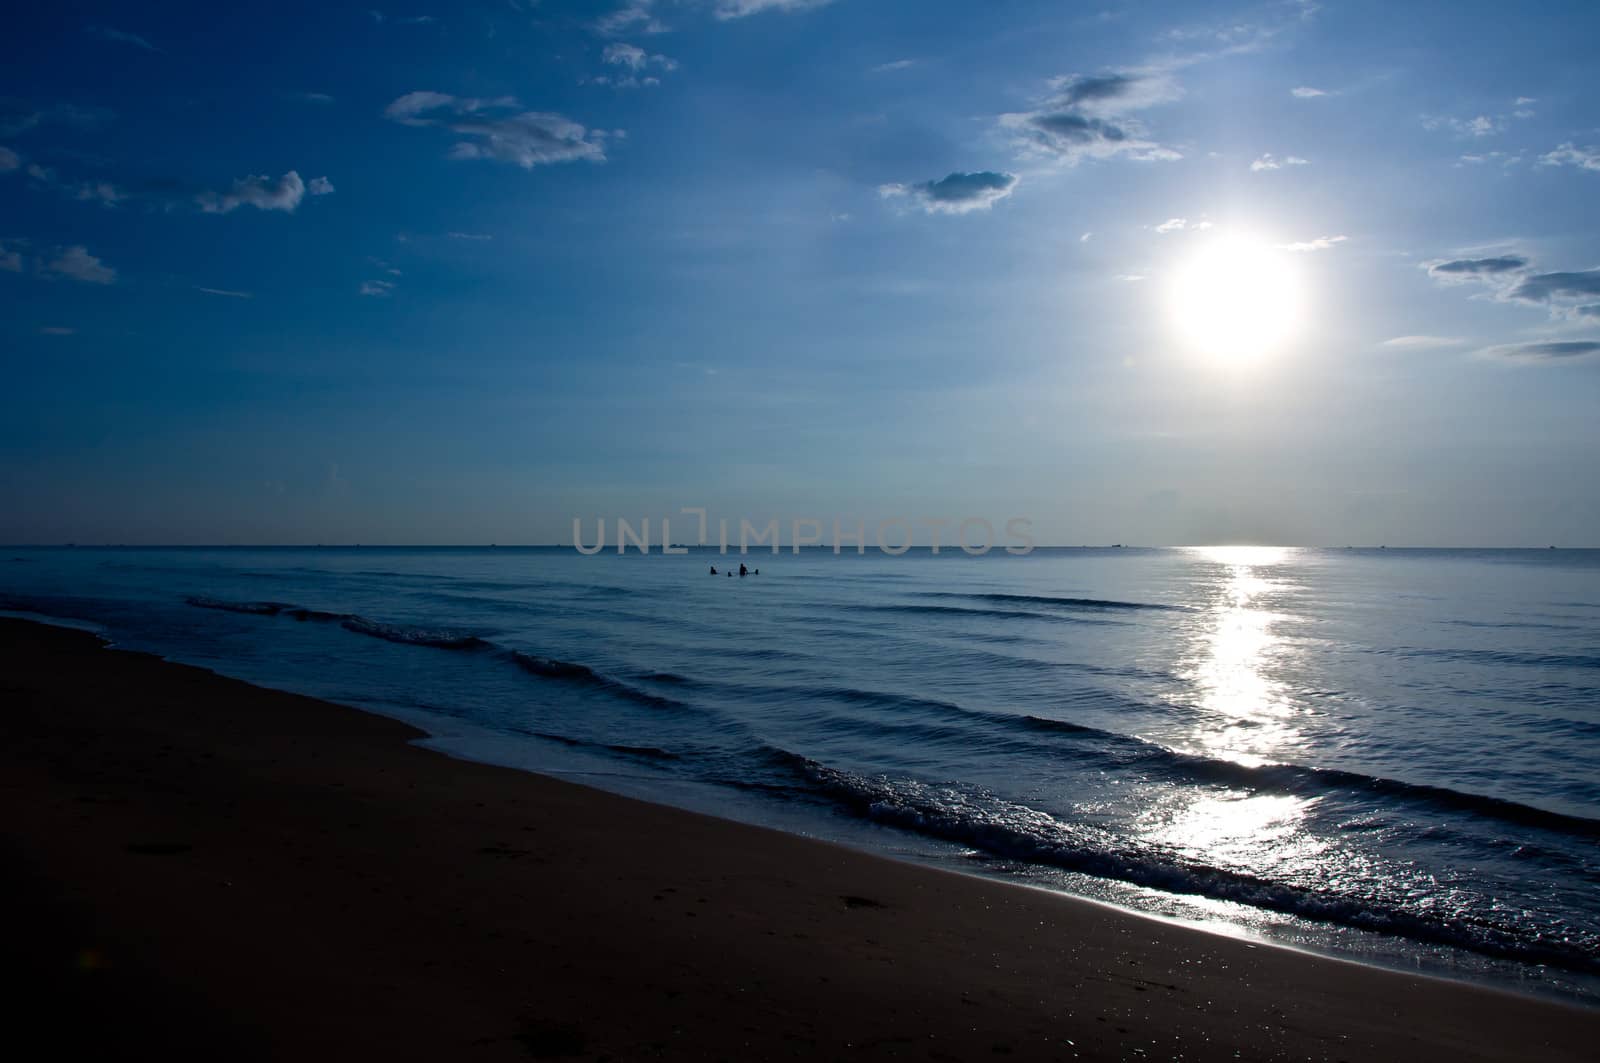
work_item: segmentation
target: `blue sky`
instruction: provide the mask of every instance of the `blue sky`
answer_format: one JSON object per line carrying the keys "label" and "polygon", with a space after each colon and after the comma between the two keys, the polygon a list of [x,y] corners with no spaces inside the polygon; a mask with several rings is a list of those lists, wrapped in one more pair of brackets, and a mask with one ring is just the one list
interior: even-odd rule
{"label": "blue sky", "polygon": [[[63,5],[11,13],[0,47],[0,497],[0,540],[15,542],[548,542],[569,538],[572,517],[644,517],[696,505],[737,517],[1026,516],[1041,542],[1599,545],[1600,111],[1593,69],[1600,10],[1591,4],[1280,2],[1253,4],[734,0],[498,1],[444,6]],[[1236,361],[1185,343],[1184,266],[1223,240],[1246,240],[1294,279],[1302,304],[1291,331],[1258,358]],[[1223,273],[1224,292],[1249,315],[1263,275]]]}

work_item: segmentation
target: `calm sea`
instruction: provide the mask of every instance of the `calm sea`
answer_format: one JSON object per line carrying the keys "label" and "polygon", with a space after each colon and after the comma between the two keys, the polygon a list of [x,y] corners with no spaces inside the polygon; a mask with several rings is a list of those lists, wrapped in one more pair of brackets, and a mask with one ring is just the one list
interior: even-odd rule
{"label": "calm sea", "polygon": [[763,554],[746,558],[760,576],[708,576],[716,554],[581,557],[570,549],[0,549],[0,609],[93,622],[117,643],[266,684],[379,710],[424,726],[449,753],[568,776],[602,787],[915,859],[1084,895],[1181,920],[1385,964],[1600,1001],[1600,551],[1228,549],[1039,550],[1028,556]]}

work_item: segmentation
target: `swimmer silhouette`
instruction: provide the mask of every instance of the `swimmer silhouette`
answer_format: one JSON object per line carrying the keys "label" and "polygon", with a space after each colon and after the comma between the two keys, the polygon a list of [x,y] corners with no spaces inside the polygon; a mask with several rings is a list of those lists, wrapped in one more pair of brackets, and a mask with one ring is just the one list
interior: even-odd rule
{"label": "swimmer silhouette", "polygon": [[739,569],[739,575],[743,577],[749,574],[748,570],[745,565],[741,562]]}
{"label": "swimmer silhouette", "polygon": [[718,572],[713,564],[710,568],[710,574],[714,576]]}

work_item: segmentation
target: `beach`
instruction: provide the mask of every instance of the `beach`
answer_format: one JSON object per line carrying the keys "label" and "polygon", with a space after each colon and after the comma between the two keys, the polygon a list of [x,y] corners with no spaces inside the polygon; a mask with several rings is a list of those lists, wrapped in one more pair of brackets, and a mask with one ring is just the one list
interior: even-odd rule
{"label": "beach", "polygon": [[632,800],[551,778],[452,759],[408,744],[422,734],[394,720],[250,685],[145,655],[106,649],[89,633],[0,620],[6,708],[1,715],[8,901],[21,919],[19,1037],[39,1036],[63,1053],[158,1048],[174,1058],[373,1058],[778,1059],[783,1058],[1588,1059],[1600,1031],[1600,1011],[1337,961],[1197,931],[1050,893],[902,863],[821,842]]}

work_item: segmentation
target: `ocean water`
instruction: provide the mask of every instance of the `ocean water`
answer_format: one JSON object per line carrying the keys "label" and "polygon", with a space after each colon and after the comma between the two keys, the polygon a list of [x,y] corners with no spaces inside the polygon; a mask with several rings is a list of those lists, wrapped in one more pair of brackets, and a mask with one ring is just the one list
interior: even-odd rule
{"label": "ocean water", "polygon": [[0,549],[0,610],[92,622],[119,645],[399,716],[430,731],[432,745],[457,755],[564,775],[601,787],[1346,957],[1600,1002],[1600,551],[1222,549],[1037,550],[1031,555],[764,553],[746,558],[760,576],[709,577],[716,553],[581,556],[571,549]]}

